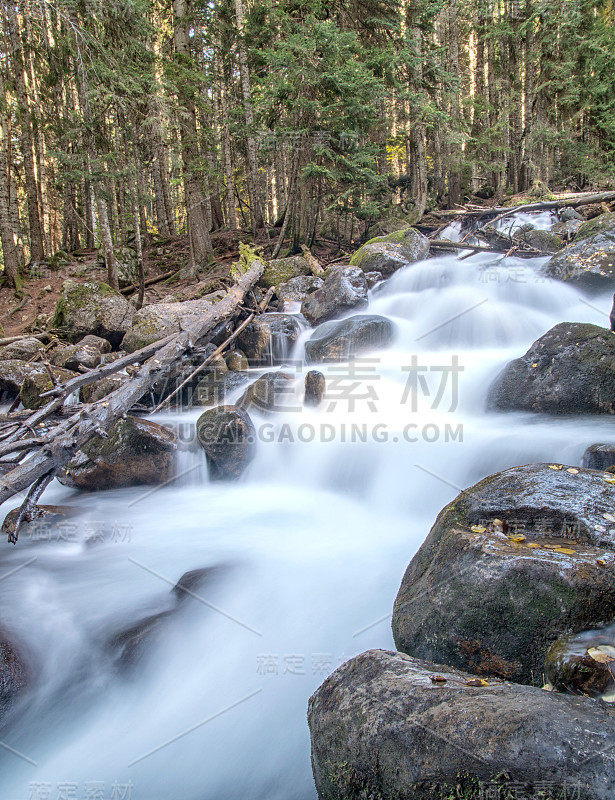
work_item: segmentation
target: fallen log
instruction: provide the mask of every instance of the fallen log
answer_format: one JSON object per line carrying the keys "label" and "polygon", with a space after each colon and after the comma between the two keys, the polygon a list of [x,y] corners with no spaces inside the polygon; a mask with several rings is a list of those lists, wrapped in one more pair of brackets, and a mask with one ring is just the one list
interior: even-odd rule
{"label": "fallen log", "polygon": [[25,339],[30,338],[34,338],[43,341],[52,338],[52,334],[48,333],[42,333],[40,334],[24,334],[15,336],[0,338],[0,346],[4,346]]}
{"label": "fallen log", "polygon": [[[454,242],[446,240],[430,240],[430,247],[449,250],[454,249],[463,249],[478,252],[489,252],[499,254],[506,254],[510,246],[510,242],[507,243],[507,247],[500,247],[496,245],[476,245],[460,242]],[[516,250],[516,255],[535,258],[545,254],[541,251],[526,246],[522,249]]]}
{"label": "fallen log", "polygon": [[522,205],[507,209],[498,209],[501,213],[494,219],[487,223],[492,225],[504,218],[518,212],[527,211],[554,210],[561,207],[577,207],[597,203],[615,201],[615,191],[594,194],[590,193],[585,193],[562,199],[553,201],[545,201]]}
{"label": "fallen log", "polygon": [[[143,282],[143,287],[148,287],[157,283],[161,282],[170,278],[177,274],[177,270],[173,270],[161,275],[148,279]],[[121,294],[126,295],[140,289],[140,284],[133,284],[119,290]]]}
{"label": "fallen log", "polygon": [[[227,295],[206,312],[191,328],[176,335],[138,369],[132,378],[105,398],[105,403],[85,404],[79,412],[60,425],[57,434],[26,461],[8,472],[0,478],[0,504],[33,484],[38,488],[47,476],[53,475],[71,459],[75,452],[97,435],[102,436],[159,380],[162,373],[171,368],[178,359],[219,324],[229,319],[264,271],[264,264],[259,260],[254,260],[249,268],[229,291]],[[17,540],[19,530],[12,531],[13,543]],[[31,513],[29,506],[26,512]]]}

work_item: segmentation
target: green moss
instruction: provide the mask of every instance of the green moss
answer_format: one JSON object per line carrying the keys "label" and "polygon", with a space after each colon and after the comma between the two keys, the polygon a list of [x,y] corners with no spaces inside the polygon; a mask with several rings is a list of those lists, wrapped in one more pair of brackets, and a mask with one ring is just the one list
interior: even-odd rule
{"label": "green moss", "polygon": [[585,223],[580,227],[575,236],[575,242],[600,233],[609,233],[615,238],[615,212],[603,214]]}

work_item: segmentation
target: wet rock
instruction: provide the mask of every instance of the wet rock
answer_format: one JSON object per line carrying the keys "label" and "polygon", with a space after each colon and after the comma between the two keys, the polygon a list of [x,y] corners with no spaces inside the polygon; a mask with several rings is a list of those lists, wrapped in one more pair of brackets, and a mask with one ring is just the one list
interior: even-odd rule
{"label": "wet rock", "polygon": [[583,216],[572,207],[566,207],[560,212],[559,217],[562,222],[575,221],[583,221]]}
{"label": "wet rock", "polygon": [[301,311],[310,324],[315,326],[339,316],[350,310],[367,305],[368,301],[367,297],[368,285],[364,273],[356,267],[341,267],[328,271],[322,288],[312,293],[302,304]]}
{"label": "wet rock", "polygon": [[304,404],[307,406],[318,406],[322,400],[326,390],[326,380],[324,375],[320,372],[316,370],[312,370],[307,373],[305,380],[305,385]]}
{"label": "wet rock", "polygon": [[[87,335],[77,343],[81,346],[86,346],[95,348],[102,354],[110,354],[111,350],[111,346],[108,340],[94,335]],[[117,352],[113,356],[118,357]]]}
{"label": "wet rock", "polygon": [[234,350],[229,352],[225,358],[225,362],[229,371],[244,371],[249,368],[249,364],[245,354],[240,350]]}
{"label": "wet rock", "polygon": [[413,228],[406,228],[388,235],[374,238],[369,241],[353,254],[350,264],[361,269],[364,273],[377,271],[387,278],[397,270],[410,264],[428,257],[430,247],[428,239]]}
{"label": "wet rock", "polygon": [[308,710],[314,776],[320,800],[355,800],[362,797],[383,800],[434,800],[440,798],[514,797],[539,797],[547,783],[563,798],[564,787],[580,786],[579,799],[604,800],[615,793],[615,771],[611,760],[601,755],[611,750],[615,735],[615,711],[586,698],[550,693],[534,687],[512,685],[498,681],[477,687],[475,675],[388,651],[371,650],[341,665],[310,698]]}
{"label": "wet rock", "polygon": [[29,677],[27,667],[24,659],[9,636],[0,627],[0,721],[10,706],[27,686]]}
{"label": "wet rock", "polygon": [[213,408],[203,413],[197,421],[197,437],[207,456],[210,478],[214,480],[231,480],[239,478],[253,459],[256,451],[256,431],[247,412],[239,407],[226,405]]}
{"label": "wet rock", "polygon": [[[30,372],[24,379],[20,393],[20,398],[24,408],[34,410],[38,409],[47,403],[52,398],[48,397],[41,397],[41,394],[51,390],[54,386],[48,371],[44,367],[42,371]],[[57,384],[65,384],[72,379],[77,377],[78,373],[60,367],[52,366],[51,371]]]}
{"label": "wet rock", "polygon": [[540,684],[546,650],[557,638],[572,631],[598,627],[615,619],[615,523],[610,522],[615,502],[615,486],[596,471],[542,464],[511,468],[489,477],[458,495],[439,515],[429,535],[408,566],[395,603],[392,626],[397,648],[412,656],[449,664],[483,675],[493,675],[523,683]]}
{"label": "wet rock", "polygon": [[544,253],[555,253],[562,249],[564,245],[563,240],[557,233],[532,228],[528,230],[515,231],[515,237],[527,245]]}
{"label": "wet rock", "polygon": [[224,291],[216,291],[199,299],[182,302],[151,304],[134,313],[132,325],[123,338],[121,346],[127,353],[132,353],[152,343],[170,335],[174,335],[197,325],[200,317],[212,308],[214,304],[224,296]]}
{"label": "wet rock", "polygon": [[127,246],[114,247],[114,253],[118,275],[118,282],[121,289],[139,283],[139,268],[136,250]]}
{"label": "wet rock", "polygon": [[605,471],[615,467],[615,445],[609,444],[594,444],[587,448],[584,453],[581,460],[581,466],[588,469]]}
{"label": "wet rock", "polygon": [[81,388],[81,399],[86,403],[92,403],[100,401],[112,392],[121,387],[128,378],[118,374],[114,374]]}
{"label": "wet rock", "polygon": [[39,363],[32,364],[22,360],[12,359],[8,360],[0,361],[0,398],[4,393],[8,397],[15,397],[20,393],[21,387],[25,379],[29,375],[41,374],[45,371],[45,367]]}
{"label": "wet rock", "polygon": [[66,469],[58,478],[65,485],[92,491],[142,485],[157,485],[170,480],[174,473],[174,455],[177,447],[175,434],[153,422],[129,416],[115,424],[106,438],[97,437],[84,446],[69,463]]}
{"label": "wet rock", "polygon": [[545,669],[547,680],[556,691],[573,693],[595,698],[613,694],[615,687],[615,678],[612,670],[615,665],[615,626],[611,625],[600,630],[586,631],[572,635],[561,637],[547,651],[545,662]]}
{"label": "wet rock", "polygon": [[582,220],[570,219],[572,220],[558,222],[551,227],[551,232],[561,237],[567,241],[573,239],[583,223]]}
{"label": "wet rock", "polygon": [[297,255],[284,258],[272,260],[267,262],[264,272],[258,282],[258,286],[266,289],[275,286],[286,283],[292,279],[301,276],[311,276],[312,272],[307,260],[302,256]]}
{"label": "wet rock", "polygon": [[313,292],[323,287],[324,281],[320,277],[304,275],[306,276],[299,276],[277,286],[276,293],[279,303],[280,310],[284,311],[289,308],[292,304],[301,303]]}
{"label": "wet rock", "polygon": [[200,406],[211,406],[220,405],[226,401],[231,393],[244,385],[250,381],[250,375],[240,371],[230,371],[226,370],[222,371],[216,369],[209,372],[201,379],[197,385],[193,395],[193,405]]}
{"label": "wet rock", "polygon": [[126,332],[131,326],[134,313],[134,308],[123,296],[105,283],[92,281],[81,283],[66,281],[63,287],[62,294],[57,304],[52,326],[63,330],[68,339],[75,344],[85,336],[91,334],[108,340],[112,346],[118,346]]}
{"label": "wet rock", "polygon": [[566,281],[577,281],[590,288],[603,286],[605,282],[615,281],[615,213],[602,215],[583,224],[576,233],[573,243],[569,244],[552,258],[546,266],[546,273],[551,277]]}
{"label": "wet rock", "polygon": [[366,272],[365,275],[368,284],[368,288],[372,289],[375,285],[383,280],[383,276],[381,272],[374,271],[370,272]]}
{"label": "wet rock", "polygon": [[281,372],[270,372],[263,375],[251,385],[237,402],[237,406],[243,409],[265,413],[280,411],[288,411],[294,405],[292,399],[294,392],[294,378],[292,374]]}
{"label": "wet rock", "polygon": [[255,366],[273,366],[283,363],[289,356],[293,346],[299,337],[302,327],[297,317],[285,314],[264,314],[255,318],[244,330],[238,338],[238,344],[244,352],[250,363]]}
{"label": "wet rock", "polygon": [[384,317],[373,315],[355,315],[344,320],[327,322],[317,327],[305,346],[306,358],[309,363],[347,361],[365,352],[386,347],[394,340],[395,328],[392,322]]}
{"label": "wet rock", "polygon": [[43,348],[43,344],[37,339],[32,337],[28,337],[12,343],[0,348],[0,361],[11,360],[17,360],[28,361],[40,352]]}
{"label": "wet rock", "polygon": [[556,414],[565,413],[594,414],[615,413],[615,338],[609,329],[589,324],[577,323],[561,323],[554,327],[532,345],[525,355],[509,363],[490,388],[489,397],[489,407],[500,410],[522,410]]}

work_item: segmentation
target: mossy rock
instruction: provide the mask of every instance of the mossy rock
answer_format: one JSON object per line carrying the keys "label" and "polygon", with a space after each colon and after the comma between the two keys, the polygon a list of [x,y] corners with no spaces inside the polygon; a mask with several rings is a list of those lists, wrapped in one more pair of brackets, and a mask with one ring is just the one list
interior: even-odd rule
{"label": "mossy rock", "polygon": [[211,480],[236,480],[241,476],[254,457],[256,450],[256,431],[252,422],[246,411],[236,406],[219,406],[203,413],[197,421],[197,436],[200,444],[206,452]]}
{"label": "mossy rock", "polygon": [[575,236],[575,241],[583,240],[601,233],[615,239],[615,212],[598,215],[599,216],[582,224]]}
{"label": "mossy rock", "polygon": [[52,328],[61,329],[71,342],[76,343],[86,335],[91,334],[106,339],[114,346],[119,345],[124,335],[131,325],[134,312],[133,306],[118,292],[105,283],[90,281],[83,283],[77,283],[73,281],[66,281],[53,318]]}
{"label": "mossy rock", "polygon": [[555,253],[562,249],[564,242],[562,237],[553,232],[535,229],[521,231],[515,236],[520,240],[531,247],[536,249],[544,253]]}
{"label": "mossy rock", "polygon": [[411,228],[405,228],[385,236],[376,237],[370,240],[352,255],[350,264],[361,269],[364,273],[371,272],[379,272],[385,277],[389,277],[397,270],[407,265],[426,258],[429,253],[429,240],[415,229]]}
{"label": "mossy rock", "polygon": [[394,607],[392,627],[397,649],[410,655],[452,665],[486,676],[496,676],[521,683],[541,685],[546,651],[557,638],[572,631],[598,627],[615,619],[615,526],[605,524],[605,514],[611,514],[615,503],[615,486],[606,480],[604,473],[556,465],[533,464],[494,474],[463,492],[440,513],[430,533],[406,570]]}
{"label": "mossy rock", "polygon": [[[32,372],[26,376],[22,385],[20,393],[20,398],[24,408],[34,410],[38,409],[50,401],[51,397],[40,397],[41,394],[52,389],[54,385],[48,372],[44,368],[40,371]],[[60,367],[52,366],[51,370],[56,382],[64,384],[78,376],[78,373]]]}
{"label": "mossy rock", "polygon": [[259,280],[257,285],[263,288],[267,289],[287,282],[293,278],[300,276],[309,276],[313,274],[307,260],[302,256],[296,255],[290,257],[273,260],[266,263],[265,271]]}

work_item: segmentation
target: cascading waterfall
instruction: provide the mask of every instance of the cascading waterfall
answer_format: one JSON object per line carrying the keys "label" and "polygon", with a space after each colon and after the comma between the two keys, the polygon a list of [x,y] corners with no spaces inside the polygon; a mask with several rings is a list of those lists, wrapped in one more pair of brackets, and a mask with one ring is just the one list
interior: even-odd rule
{"label": "cascading waterfall", "polygon": [[[407,267],[372,292],[368,312],[386,316],[396,325],[396,338],[391,348],[366,355],[349,366],[323,365],[329,393],[319,409],[301,409],[301,388],[307,367],[299,363],[308,330],[289,357],[296,376],[296,394],[283,399],[288,408],[273,415],[252,414],[259,438],[257,457],[242,480],[235,484],[208,483],[202,452],[190,447],[199,410],[157,414],[159,423],[176,426],[183,443],[176,483],[164,487],[81,494],[53,484],[43,502],[74,506],[78,513],[1,553],[0,590],[3,623],[29,653],[33,667],[32,688],[5,720],[0,735],[0,797],[6,800],[67,797],[143,800],[215,800],[241,797],[274,800],[314,799],[305,709],[309,695],[340,662],[371,647],[393,647],[389,618],[403,572],[441,509],[459,490],[500,469],[537,460],[578,465],[583,450],[592,443],[614,441],[611,418],[485,413],[488,388],[500,369],[559,321],[578,321],[607,326],[612,294],[588,298],[571,286],[544,279],[538,271],[544,259],[525,260],[482,254],[460,261],[450,254]],[[132,671],[119,671],[108,640],[143,618],[172,609],[171,588],[185,571],[215,565],[225,568],[176,611]],[[546,228],[549,215],[530,217]]]}

